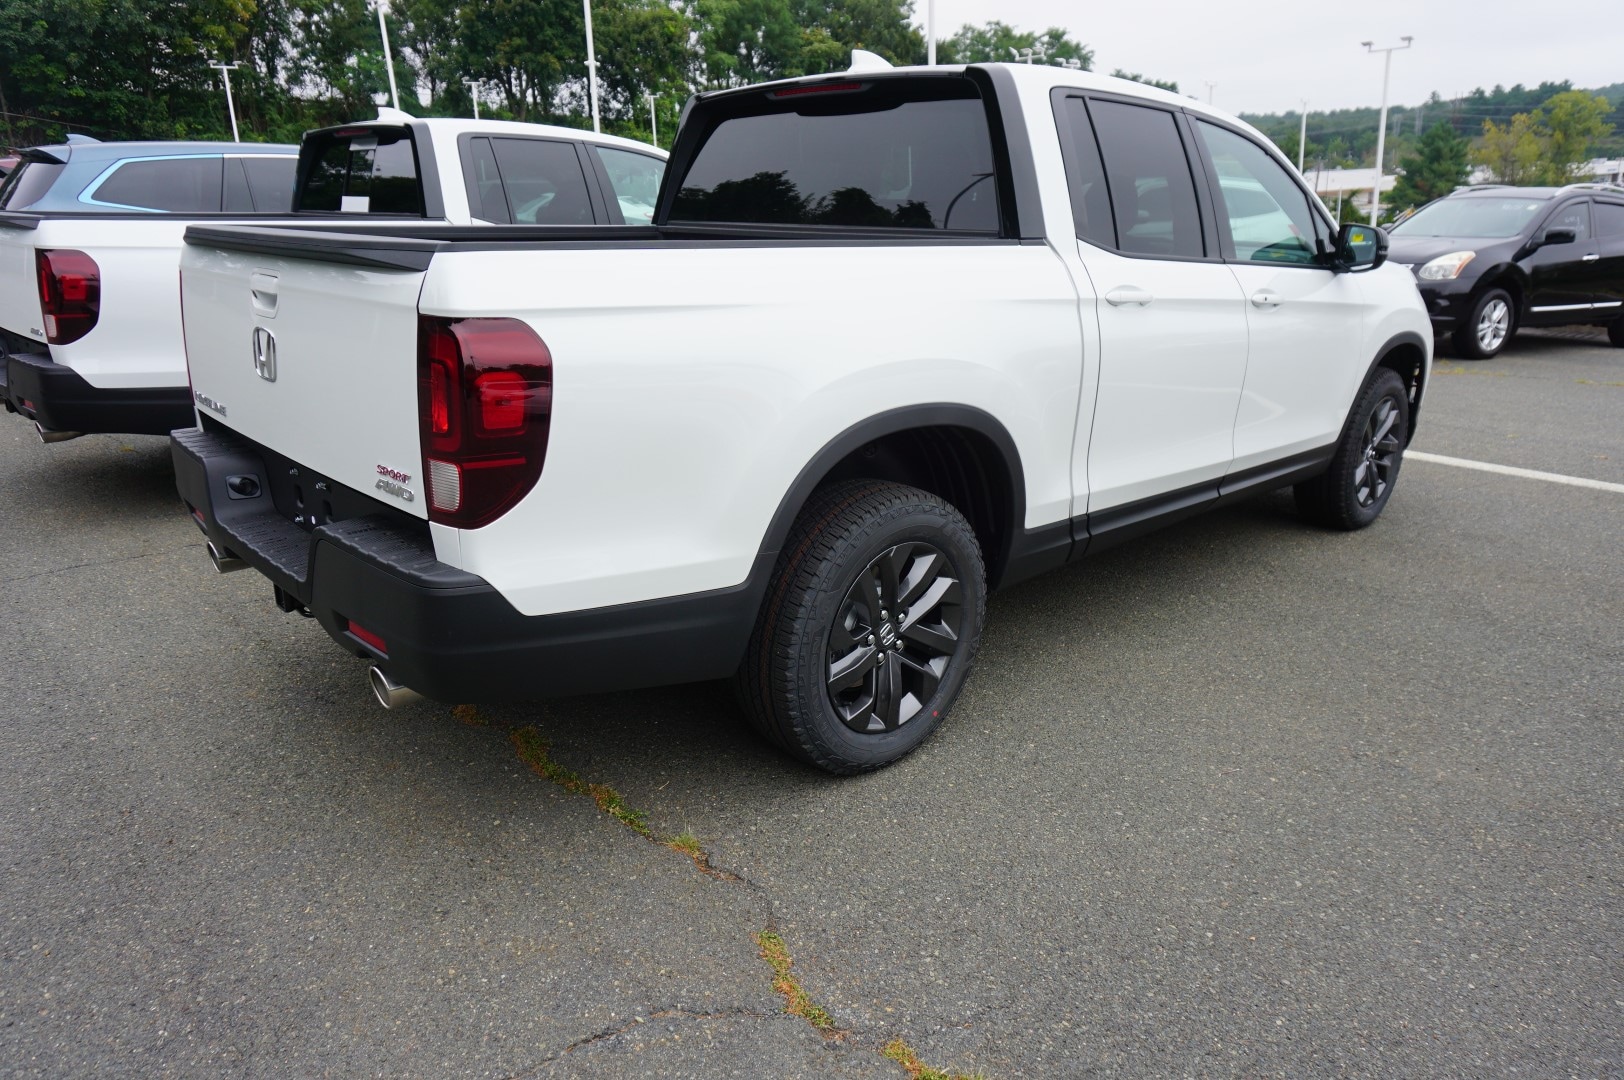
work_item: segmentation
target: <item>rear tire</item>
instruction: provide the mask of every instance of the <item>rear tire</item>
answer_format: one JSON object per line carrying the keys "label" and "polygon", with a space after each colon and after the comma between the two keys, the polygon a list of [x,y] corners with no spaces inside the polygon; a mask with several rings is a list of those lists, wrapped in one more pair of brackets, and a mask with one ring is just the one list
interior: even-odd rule
{"label": "rear tire", "polygon": [[1620,318],[1609,324],[1607,329],[1609,341],[1615,346],[1624,348],[1624,318]]}
{"label": "rear tire", "polygon": [[1314,523],[1341,530],[1363,529],[1380,517],[1396,483],[1409,430],[1409,400],[1404,381],[1392,369],[1377,368],[1356,400],[1327,472],[1293,487],[1299,513]]}
{"label": "rear tire", "polygon": [[799,759],[831,773],[848,775],[880,768],[912,752],[938,727],[963,686],[977,650],[985,605],[984,563],[977,539],[962,514],[936,496],[916,488],[878,481],[853,481],[818,491],[797,520],[781,554],[735,686],[746,716],[763,736]]}
{"label": "rear tire", "polygon": [[1493,288],[1485,292],[1474,305],[1468,318],[1455,330],[1452,338],[1457,354],[1468,359],[1491,359],[1502,351],[1517,330],[1515,308],[1510,295],[1503,289]]}

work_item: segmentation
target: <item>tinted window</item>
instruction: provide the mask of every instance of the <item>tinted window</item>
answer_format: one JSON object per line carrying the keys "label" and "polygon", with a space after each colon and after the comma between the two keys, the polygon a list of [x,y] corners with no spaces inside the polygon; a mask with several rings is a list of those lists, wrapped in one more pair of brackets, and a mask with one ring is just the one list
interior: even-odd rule
{"label": "tinted window", "polygon": [[296,171],[297,159],[291,156],[249,156],[238,159],[245,171],[255,210],[262,213],[267,212],[284,213],[291,210]]}
{"label": "tinted window", "polygon": [[1196,125],[1218,176],[1222,217],[1226,222],[1236,259],[1264,262],[1312,263],[1316,256],[1314,219],[1305,194],[1278,163],[1251,141],[1235,133],[1200,120]]}
{"label": "tinted window", "polygon": [[972,84],[962,79],[916,79],[856,84],[850,92],[802,93],[776,100],[764,92],[716,107],[721,113],[703,143],[676,196],[671,215],[675,220],[964,230],[996,234],[999,221],[993,160],[986,111]]}
{"label": "tinted window", "polygon": [[1120,251],[1163,256],[1203,256],[1205,251],[1192,177],[1173,114],[1156,109],[1113,102],[1091,101],[1089,105],[1109,186]]}
{"label": "tinted window", "polygon": [[1573,229],[1576,241],[1582,242],[1591,239],[1589,204],[1583,201],[1577,201],[1558,208],[1544,226],[1546,230],[1558,228]]}
{"label": "tinted window", "polygon": [[243,213],[252,212],[254,208],[245,173],[240,158],[226,158],[224,166],[224,182],[223,211],[230,213]]}
{"label": "tinted window", "polygon": [[1600,237],[1624,237],[1624,205],[1602,202],[1595,204],[1595,218],[1596,234]]}
{"label": "tinted window", "polygon": [[374,132],[318,136],[304,188],[297,196],[297,210],[419,215],[424,213],[415,154],[409,133],[402,129],[381,128]]}
{"label": "tinted window", "polygon": [[92,191],[87,193],[88,197],[102,203],[179,213],[218,212],[222,205],[222,157],[133,160],[124,162]]}
{"label": "tinted window", "polygon": [[665,167],[663,160],[647,155],[598,145],[596,151],[610,180],[622,216],[626,224],[647,224],[651,221]]}
{"label": "tinted window", "polygon": [[1548,208],[1550,202],[1543,198],[1496,196],[1445,197],[1423,207],[1407,220],[1393,227],[1392,234],[1410,237],[1430,237],[1509,238],[1517,235],[1541,212]]}
{"label": "tinted window", "polygon": [[1057,120],[1062,126],[1066,170],[1077,237],[1107,247],[1116,247],[1117,241],[1103,165],[1084,101],[1079,96],[1064,99],[1059,108]]}
{"label": "tinted window", "polygon": [[469,180],[471,187],[470,194],[471,208],[476,216],[495,223],[510,223],[511,219],[503,192],[500,173],[488,138],[470,139],[469,147],[471,176]]}
{"label": "tinted window", "polygon": [[65,166],[61,164],[23,160],[0,184],[0,209],[21,210],[31,206],[47,193]]}
{"label": "tinted window", "polygon": [[572,143],[529,139],[494,138],[490,140],[498,164],[512,222],[518,224],[590,225],[595,222],[581,164]]}

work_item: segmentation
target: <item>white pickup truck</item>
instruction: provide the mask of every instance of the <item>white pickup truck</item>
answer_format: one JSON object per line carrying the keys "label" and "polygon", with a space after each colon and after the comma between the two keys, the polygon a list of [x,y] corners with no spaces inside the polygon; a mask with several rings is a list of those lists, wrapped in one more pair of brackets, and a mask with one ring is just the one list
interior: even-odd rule
{"label": "white pickup truck", "polygon": [[[545,125],[450,119],[417,119],[386,109],[379,120],[308,132],[301,144],[295,178],[294,149],[233,145],[76,144],[33,151],[20,176],[0,190],[0,396],[7,409],[33,421],[42,440],[59,441],[95,431],[158,435],[195,423],[185,367],[177,274],[183,234],[190,224],[274,213],[308,225],[324,217],[341,219],[349,230],[378,222],[615,224],[647,222],[664,166],[664,152],[629,140]],[[248,167],[281,160],[280,188]]]}
{"label": "white pickup truck", "polygon": [[193,226],[182,262],[187,346],[200,426],[172,439],[178,486],[220,571],[250,566],[271,578],[280,608],[314,616],[339,645],[365,659],[379,700],[497,701],[732,676],[752,723],[791,754],[838,774],[876,768],[914,749],[949,711],[975,656],[987,592],[1245,493],[1294,485],[1305,517],[1344,530],[1372,523],[1391,495],[1430,373],[1430,326],[1409,273],[1384,263],[1384,236],[1368,226],[1337,226],[1299,177],[1256,130],[1194,101],[1085,72],[994,65],[852,72],[699,95],[686,111],[651,226],[608,230],[401,228],[365,235]]}

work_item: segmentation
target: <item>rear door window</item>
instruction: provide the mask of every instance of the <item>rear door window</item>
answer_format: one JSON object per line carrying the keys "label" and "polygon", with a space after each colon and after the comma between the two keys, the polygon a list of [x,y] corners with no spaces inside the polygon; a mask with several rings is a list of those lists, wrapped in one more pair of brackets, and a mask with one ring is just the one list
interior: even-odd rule
{"label": "rear door window", "polygon": [[81,194],[81,200],[93,204],[179,213],[220,212],[222,205],[223,158],[219,156],[137,159],[122,162]]}
{"label": "rear door window", "polygon": [[1172,112],[1118,102],[1094,99],[1088,102],[1109,187],[1119,251],[1152,256],[1201,257],[1206,252],[1191,168]]}
{"label": "rear door window", "polygon": [[653,156],[606,146],[594,146],[595,150],[608,177],[621,214],[626,224],[641,225],[651,222],[665,166],[664,161]]}
{"label": "rear door window", "polygon": [[257,212],[285,213],[291,211],[297,163],[297,157],[280,155],[257,155],[239,158],[245,172],[254,207]]}
{"label": "rear door window", "polygon": [[1057,105],[1057,119],[1061,132],[1065,166],[1072,205],[1077,238],[1107,248],[1116,248],[1117,240],[1109,193],[1099,149],[1083,98],[1069,95]]}
{"label": "rear door window", "polygon": [[1624,238],[1624,204],[1600,202],[1594,204],[1596,231],[1598,237],[1609,238]]}
{"label": "rear door window", "polygon": [[310,137],[312,142],[302,151],[311,161],[296,203],[297,210],[423,216],[425,211],[416,155],[410,132],[404,128],[381,127],[318,133]]}
{"label": "rear door window", "polygon": [[996,177],[987,112],[974,83],[964,78],[918,78],[794,87],[742,96],[714,104],[709,129],[674,197],[671,220],[965,231],[996,236],[1000,223]]}
{"label": "rear door window", "polygon": [[37,202],[46,195],[65,166],[54,162],[23,160],[0,183],[0,210],[23,210]]}
{"label": "rear door window", "polygon": [[490,142],[499,170],[511,220],[515,224],[589,225],[595,222],[585,176],[573,142],[511,138],[491,138]]}

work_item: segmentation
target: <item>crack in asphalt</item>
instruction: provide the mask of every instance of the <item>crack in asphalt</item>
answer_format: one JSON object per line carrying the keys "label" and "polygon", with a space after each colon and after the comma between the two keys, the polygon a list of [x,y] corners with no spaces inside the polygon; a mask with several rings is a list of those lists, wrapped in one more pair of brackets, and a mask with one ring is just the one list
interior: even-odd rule
{"label": "crack in asphalt", "polygon": [[0,578],[0,584],[9,584],[38,578],[63,574],[86,568],[110,566],[173,553],[181,549],[177,548],[142,553],[110,559],[93,561],[7,578]]}
{"label": "crack in asphalt", "polygon": [[607,1028],[571,1043],[558,1052],[506,1078],[506,1080],[528,1080],[566,1056],[584,1047],[615,1039],[652,1021],[676,1018],[687,1020],[712,1020],[739,1017],[768,1020],[777,1014],[741,1007],[703,1012],[694,1011],[678,1004],[651,1011],[645,1016],[635,1016],[631,1021],[621,1025]]}

